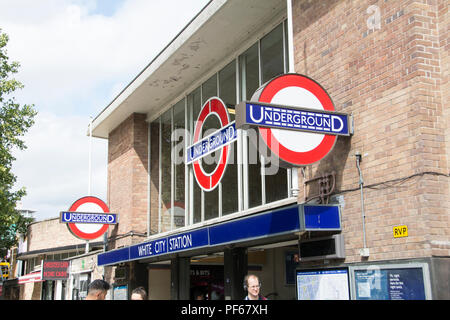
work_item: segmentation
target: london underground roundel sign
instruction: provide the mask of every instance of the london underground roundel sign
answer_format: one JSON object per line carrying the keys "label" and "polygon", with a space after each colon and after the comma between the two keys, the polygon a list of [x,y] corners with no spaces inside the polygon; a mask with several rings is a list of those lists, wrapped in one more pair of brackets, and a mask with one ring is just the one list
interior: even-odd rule
{"label": "london underground roundel sign", "polygon": [[[258,127],[261,137],[270,150],[276,154],[281,161],[286,163],[291,166],[302,166],[311,164],[320,160],[326,156],[333,148],[337,139],[337,135],[316,133],[281,129],[262,127]],[[308,77],[298,74],[285,74],[274,78],[256,91],[251,100],[254,101],[278,105],[289,105],[314,110],[330,112],[336,111],[334,105],[330,97],[324,89],[316,82]],[[302,119],[300,115],[298,119]]]}
{"label": "london underground roundel sign", "polygon": [[[107,230],[109,226],[108,221],[105,220],[106,223],[67,223],[67,227],[72,234],[77,237],[84,240],[92,240],[97,238],[103,235]],[[100,199],[96,197],[91,196],[87,196],[79,199],[72,204],[68,211],[72,213],[77,212],[84,213],[88,212],[93,214],[90,215],[92,216],[96,213],[109,213],[109,209],[107,205]]]}
{"label": "london underground roundel sign", "polygon": [[[221,128],[228,128],[228,132],[234,131],[232,134],[221,134],[220,128],[218,132],[219,136],[226,136],[228,141],[227,143],[232,142],[235,135],[235,130],[230,121],[228,112],[225,104],[219,97],[212,97],[204,103],[200,112],[195,126],[193,143],[194,145],[201,140],[202,129],[204,124],[208,117],[214,116],[218,118],[221,126]],[[214,170],[210,173],[205,172],[199,159],[192,162],[195,177],[200,187],[206,191],[211,191],[216,188],[224,175],[229,155],[229,145],[224,143],[220,143],[220,148],[216,151],[220,153],[220,157],[217,165]],[[208,149],[214,142],[211,143],[211,138],[206,140],[203,149]],[[223,141],[223,139],[215,139],[215,141]],[[215,137],[218,135],[212,134],[211,137]]]}

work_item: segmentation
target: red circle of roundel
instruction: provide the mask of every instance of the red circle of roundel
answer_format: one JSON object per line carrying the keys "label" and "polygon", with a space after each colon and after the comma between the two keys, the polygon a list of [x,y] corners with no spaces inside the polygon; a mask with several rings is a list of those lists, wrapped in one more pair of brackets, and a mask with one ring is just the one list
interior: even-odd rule
{"label": "red circle of roundel", "polygon": [[[291,150],[282,145],[273,134],[270,128],[259,127],[260,134],[267,146],[282,160],[294,165],[301,166],[311,164],[320,160],[326,156],[332,149],[337,139],[337,135],[332,135],[324,134],[324,137],[320,144],[312,150],[304,152],[299,152]],[[323,106],[324,110],[331,111],[335,110],[332,100],[324,89],[315,81],[305,76],[298,74],[285,74],[275,78],[265,85],[258,99],[259,102],[271,103],[274,96],[281,90],[288,87],[300,87],[307,90],[316,96]]]}
{"label": "red circle of roundel", "polygon": [[[76,225],[76,223],[68,223],[67,225],[70,231],[77,237],[81,239],[88,240],[96,239],[102,235],[106,232],[109,226],[108,224],[104,224],[99,230],[93,233],[86,233],[80,230]],[[69,209],[69,211],[76,211],[82,204],[87,203],[94,203],[101,207],[104,213],[108,213],[109,209],[107,205],[100,199],[96,197],[90,196],[85,197],[81,198],[74,202]]]}
{"label": "red circle of roundel", "polygon": [[[218,165],[213,172],[209,174],[204,172],[199,160],[193,161],[193,166],[194,174],[199,185],[204,191],[211,191],[217,187],[225,172],[228,156],[229,145],[223,147],[221,153]],[[221,99],[216,97],[213,97],[206,101],[202,107],[195,126],[193,143],[199,142],[202,127],[204,122],[208,116],[215,114],[219,119],[222,127],[223,127],[229,124],[229,116],[225,105]]]}

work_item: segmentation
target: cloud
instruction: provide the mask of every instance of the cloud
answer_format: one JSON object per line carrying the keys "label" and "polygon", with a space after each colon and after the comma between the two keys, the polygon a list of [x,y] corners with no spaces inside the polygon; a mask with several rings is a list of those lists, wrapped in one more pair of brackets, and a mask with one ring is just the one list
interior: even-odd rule
{"label": "cloud", "polygon": [[[61,103],[78,115],[87,110],[78,106],[78,102],[87,100],[89,96],[95,95],[103,83],[111,83],[112,79],[126,79],[127,83],[157,55],[207,2],[206,0],[199,1],[131,0],[116,3],[117,11],[111,15],[98,14],[97,1],[51,0],[28,1],[22,0],[0,2],[0,14],[1,28],[10,35],[9,53],[13,60],[19,61],[22,67],[18,77],[28,89],[23,94],[23,99],[36,104],[41,108],[60,114]],[[95,105],[89,104],[89,115],[95,115],[114,98],[104,96],[95,101]]]}
{"label": "cloud", "polygon": [[[19,103],[34,104],[38,112],[35,124],[24,138],[29,149],[15,153],[17,159],[12,168],[18,179],[16,187],[26,186],[27,196],[22,199],[22,208],[37,210],[36,217],[39,220],[58,216],[60,210],[66,210],[77,199],[88,194],[88,157],[89,139],[86,135],[90,115],[94,117],[110,103],[113,99],[177,34],[206,4],[208,0],[42,0],[0,0],[0,28],[11,37],[7,49],[11,61],[19,61],[22,67],[15,77],[25,85],[24,89],[13,94]],[[92,194],[106,201],[107,169],[107,140],[93,139],[92,170]]]}

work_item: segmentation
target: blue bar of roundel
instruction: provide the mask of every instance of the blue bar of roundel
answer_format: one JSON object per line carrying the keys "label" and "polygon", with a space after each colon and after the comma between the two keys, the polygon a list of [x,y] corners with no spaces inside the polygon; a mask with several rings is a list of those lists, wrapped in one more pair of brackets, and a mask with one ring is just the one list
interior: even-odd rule
{"label": "blue bar of roundel", "polygon": [[[250,103],[246,103],[245,108],[245,122],[259,126],[277,127],[284,129],[294,129],[318,133],[324,133],[345,135],[349,135],[349,127],[347,115],[337,114],[326,114],[328,113],[314,110],[303,110],[302,115],[298,114],[299,111],[295,109],[287,107],[278,107],[268,106],[252,102]],[[338,119],[340,120],[339,126],[342,123],[340,130],[332,131],[331,127],[325,126],[325,121],[321,120],[322,125],[320,126],[306,122],[297,123],[293,121],[294,117],[301,119],[307,115],[309,117],[324,119],[322,118],[325,114],[328,120],[332,122]],[[281,116],[277,120],[273,114],[274,113],[278,115],[284,114],[288,120],[282,120]],[[265,115],[267,112],[273,116],[271,120],[265,119]],[[287,116],[289,113],[289,119]]]}
{"label": "blue bar of roundel", "polygon": [[305,230],[312,229],[341,229],[339,211],[339,206],[326,206],[304,205]]}
{"label": "blue bar of roundel", "polygon": [[249,239],[253,239],[289,232],[294,232],[299,230],[299,216],[298,205],[297,205],[277,210],[245,218],[215,226],[209,227],[210,241],[210,245],[215,245]]}
{"label": "blue bar of roundel", "polygon": [[[231,122],[231,123],[222,128],[192,145],[188,147],[187,152],[187,162],[188,164],[203,157],[205,155],[213,151],[218,151],[224,146],[236,140],[237,140],[237,131],[235,126],[235,122]],[[232,127],[233,134],[227,141],[226,138],[223,142],[215,146],[211,147],[210,143],[212,138],[225,137],[225,132],[231,129]],[[200,147],[200,153],[194,155],[194,151],[196,147]]]}
{"label": "blue bar of roundel", "polygon": [[127,261],[130,259],[129,254],[129,248],[127,247],[128,248],[123,248],[116,250],[106,252],[98,255],[98,261],[97,263],[99,266],[117,263],[123,261]]}
{"label": "blue bar of roundel", "polygon": [[[96,224],[94,223],[101,224],[117,224],[117,214],[113,213],[94,213],[80,212],[62,211],[61,213],[61,217],[60,221],[63,223],[91,223]],[[72,215],[76,215],[82,218],[81,220],[73,221],[72,220],[67,218],[67,214],[71,219]],[[95,219],[92,217],[105,217],[106,221],[91,221]],[[113,219],[111,221],[107,221],[109,216]]]}

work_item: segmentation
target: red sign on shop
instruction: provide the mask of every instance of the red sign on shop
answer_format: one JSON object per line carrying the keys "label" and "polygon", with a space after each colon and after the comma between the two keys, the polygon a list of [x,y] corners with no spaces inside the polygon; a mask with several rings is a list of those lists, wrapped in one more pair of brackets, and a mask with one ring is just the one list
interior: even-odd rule
{"label": "red sign on shop", "polygon": [[44,280],[64,280],[68,279],[69,274],[68,271],[69,265],[69,261],[57,261],[51,260],[53,261],[44,261],[43,263],[42,278]]}

